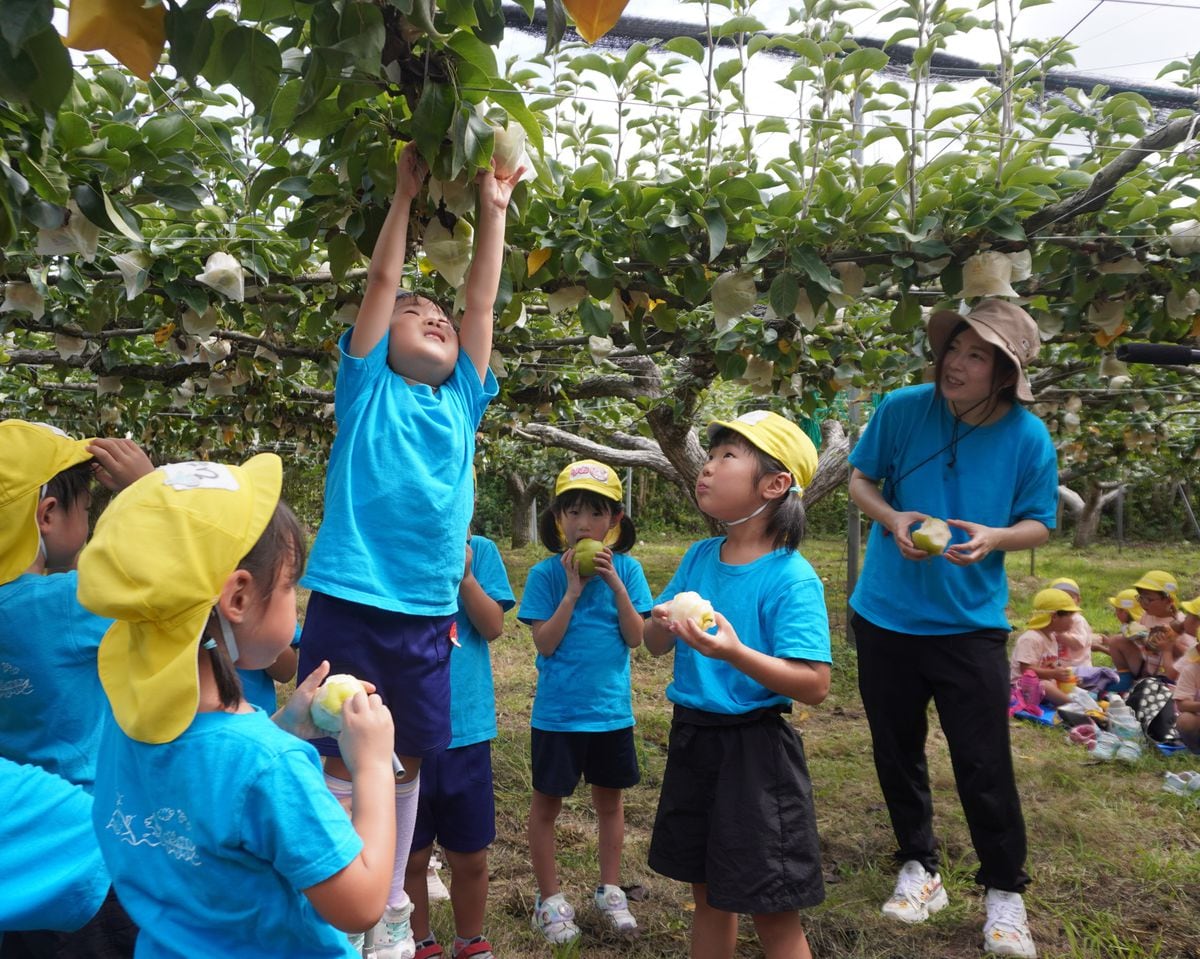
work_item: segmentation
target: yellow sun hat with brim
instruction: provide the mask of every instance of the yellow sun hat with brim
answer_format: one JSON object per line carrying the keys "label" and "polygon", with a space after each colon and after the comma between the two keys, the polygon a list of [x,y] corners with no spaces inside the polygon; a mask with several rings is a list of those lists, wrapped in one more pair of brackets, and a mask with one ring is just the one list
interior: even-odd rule
{"label": "yellow sun hat with brim", "polygon": [[1033,605],[1034,612],[1027,622],[1028,629],[1040,629],[1049,625],[1055,612],[1080,612],[1080,608],[1069,594],[1060,589],[1048,588],[1040,591],[1035,595]]}
{"label": "yellow sun hat with brim", "polygon": [[765,410],[755,410],[743,414],[730,421],[714,421],[707,426],[707,435],[710,441],[720,429],[729,429],[741,435],[758,449],[779,461],[792,476],[793,486],[792,491],[802,493],[811,481],[817,467],[818,454],[810,438],[792,421],[774,412]]}
{"label": "yellow sun hat with brim", "polygon": [[132,739],[153,744],[171,742],[187,729],[196,714],[199,693],[198,648],[203,631],[224,584],[266,529],[280,499],[283,464],[277,455],[264,452],[239,467],[205,462],[170,463],[143,477],[116,496],[97,523],[94,535],[79,557],[78,601],[93,613],[116,620],[102,639],[98,655],[99,676],[119,726]]}
{"label": "yellow sun hat with brim", "polygon": [[1140,618],[1143,612],[1139,602],[1137,590],[1133,588],[1127,588],[1108,598],[1107,602],[1113,607],[1127,610],[1133,618]]}
{"label": "yellow sun hat with brim", "polygon": [[93,458],[88,448],[93,439],[74,439],[54,426],[9,418],[0,423],[0,585],[16,580],[37,558],[41,542],[36,516],[42,488],[60,472]]}
{"label": "yellow sun hat with brim", "polygon": [[1190,600],[1181,602],[1179,605],[1182,610],[1188,614],[1200,616],[1200,596]]}
{"label": "yellow sun hat with brim", "polygon": [[555,486],[555,496],[574,489],[588,490],[619,503],[623,502],[623,488],[621,482],[614,469],[596,460],[580,460],[567,465],[558,475]]}
{"label": "yellow sun hat with brim", "polygon": [[1171,573],[1160,570],[1149,570],[1132,586],[1136,590],[1141,590],[1164,593],[1174,597],[1178,590],[1178,581]]}
{"label": "yellow sun hat with brim", "polygon": [[1075,596],[1080,596],[1081,592],[1077,582],[1071,578],[1065,577],[1060,577],[1053,580],[1048,584],[1047,588],[1054,589],[1059,589]]}

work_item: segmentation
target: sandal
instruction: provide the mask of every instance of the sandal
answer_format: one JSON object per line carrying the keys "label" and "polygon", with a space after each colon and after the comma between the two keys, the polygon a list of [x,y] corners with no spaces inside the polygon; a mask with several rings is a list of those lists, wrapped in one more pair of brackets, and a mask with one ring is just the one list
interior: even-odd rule
{"label": "sandal", "polygon": [[422,946],[417,949],[413,959],[437,959],[444,956],[444,949],[438,942],[433,942]]}
{"label": "sandal", "polygon": [[[490,943],[485,939],[482,938],[477,941],[471,943],[454,953],[453,959],[494,959]],[[414,959],[421,959],[419,955]]]}

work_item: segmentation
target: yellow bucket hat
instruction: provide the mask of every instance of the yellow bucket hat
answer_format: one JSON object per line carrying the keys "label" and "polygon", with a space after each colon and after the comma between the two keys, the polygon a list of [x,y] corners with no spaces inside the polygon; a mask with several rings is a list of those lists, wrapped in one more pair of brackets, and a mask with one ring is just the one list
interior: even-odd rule
{"label": "yellow bucket hat", "polygon": [[1127,610],[1135,620],[1143,615],[1143,611],[1138,600],[1137,590],[1133,588],[1128,588],[1118,592],[1115,596],[1108,597],[1109,606]]}
{"label": "yellow bucket hat", "polygon": [[792,477],[795,491],[802,493],[811,481],[817,467],[818,457],[816,449],[809,437],[792,421],[772,411],[758,410],[745,413],[733,420],[711,422],[707,428],[707,435],[710,441],[717,431],[723,428],[732,430],[745,438],[754,446],[782,463]]}
{"label": "yellow bucket hat", "polygon": [[282,463],[276,454],[262,453],[239,467],[203,462],[171,463],[141,478],[114,499],[97,523],[94,535],[80,555],[78,598],[83,606],[98,615],[116,619],[101,642],[98,657],[100,679],[120,727],[133,739],[151,744],[175,740],[192,722],[198,705],[198,646],[208,618],[225,582],[267,527],[281,495]]}
{"label": "yellow bucket hat", "polygon": [[1028,629],[1040,629],[1049,625],[1055,612],[1079,612],[1080,608],[1074,601],[1070,595],[1060,589],[1048,588],[1040,591],[1035,595],[1033,605],[1034,613],[1027,622]]}
{"label": "yellow bucket hat", "polygon": [[1178,590],[1178,584],[1176,579],[1171,573],[1160,570],[1149,570],[1132,586],[1136,590],[1143,590],[1164,593],[1174,597]]}
{"label": "yellow bucket hat", "polygon": [[8,583],[20,576],[36,559],[40,545],[36,514],[43,486],[61,471],[93,458],[88,446],[93,439],[73,439],[57,428],[44,424],[10,419],[0,422],[0,584]]}
{"label": "yellow bucket hat", "polygon": [[571,463],[561,471],[556,480],[555,491],[556,496],[573,489],[578,489],[590,491],[620,503],[623,501],[623,488],[615,470],[596,460],[582,460]]}
{"label": "yellow bucket hat", "polygon": [[1179,603],[1181,609],[1188,614],[1200,616],[1200,596],[1190,600]]}

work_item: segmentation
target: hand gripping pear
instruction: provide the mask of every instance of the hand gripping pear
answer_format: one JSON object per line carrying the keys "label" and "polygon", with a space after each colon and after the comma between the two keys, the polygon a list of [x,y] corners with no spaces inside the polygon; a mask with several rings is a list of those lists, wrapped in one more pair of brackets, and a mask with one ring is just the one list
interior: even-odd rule
{"label": "hand gripping pear", "polygon": [[950,528],[944,520],[929,517],[911,533],[913,545],[932,555],[941,555],[950,543],[951,537]]}

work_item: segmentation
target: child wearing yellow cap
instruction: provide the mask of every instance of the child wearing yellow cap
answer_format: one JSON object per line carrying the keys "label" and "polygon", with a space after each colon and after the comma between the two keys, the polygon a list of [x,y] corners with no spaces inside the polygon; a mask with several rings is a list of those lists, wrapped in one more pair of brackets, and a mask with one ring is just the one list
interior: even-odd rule
{"label": "child wearing yellow cap", "polygon": [[330,667],[323,662],[273,719],[244,700],[235,669],[267,667],[292,640],[296,621],[295,587],[304,563],[304,535],[280,496],[282,464],[274,454],[260,454],[240,467],[209,463],[173,463],[139,479],[111,503],[79,558],[79,600],[91,612],[114,619],[100,645],[97,668],[115,720],[104,730],[94,795],[93,822],[115,889],[140,929],[139,953],[183,956],[318,957],[355,955],[345,933],[373,928],[386,906],[395,840],[391,717],[376,695],[355,694],[343,706],[339,745],[354,774],[353,823],[324,785],[318,754],[303,738],[317,735],[309,714],[314,693]]}
{"label": "child wearing yellow cap", "polygon": [[[303,584],[311,590],[301,643],[298,675],[303,678],[322,660],[373,683],[395,716],[395,751],[406,770],[396,785],[397,846],[389,908],[374,936],[377,959],[412,959],[411,903],[403,888],[419,798],[419,772],[423,758],[442,752],[451,740],[449,654],[472,501],[471,471],[477,426],[499,386],[489,368],[492,351],[494,312],[502,270],[506,214],[511,196],[524,171],[482,171],[476,179],[475,251],[459,293],[464,307],[459,317],[429,297],[401,290],[411,208],[429,172],[414,143],[399,153],[394,196],[373,248],[364,294],[353,328],[341,337],[335,395],[336,437],[327,466],[323,516]],[[325,737],[314,744],[326,758],[327,787],[342,801],[350,800],[349,772],[333,741]]]}
{"label": "child wearing yellow cap", "polygon": [[[1060,588],[1047,588],[1038,592],[1034,598],[1032,614],[1026,623],[1027,629],[1016,639],[1010,661],[1010,680],[1015,691],[1019,691],[1026,706],[1037,707],[1043,699],[1057,706],[1070,701],[1069,695],[1061,689],[1059,684],[1071,684],[1074,679],[1072,664],[1067,663],[1061,639],[1061,631],[1069,626],[1071,617],[1080,612],[1080,608],[1072,596]],[[1033,696],[1021,681],[1028,672],[1036,678],[1040,691],[1033,689]]]}
{"label": "child wearing yellow cap", "polygon": [[1177,608],[1178,581],[1172,573],[1161,570],[1148,570],[1132,585],[1143,612],[1137,621],[1141,628],[1127,636],[1109,637],[1110,654],[1120,680],[1112,689],[1124,693],[1139,679],[1158,675],[1174,682],[1178,675],[1176,660],[1186,652],[1188,644],[1184,638],[1184,618]]}
{"label": "child wearing yellow cap", "polygon": [[[1107,653],[1106,641],[1103,636],[1095,632],[1081,609],[1069,617],[1064,626],[1056,631],[1062,654],[1063,665],[1073,667],[1092,667],[1092,653],[1095,648]],[[1068,577],[1060,577],[1050,581],[1045,588],[1058,589],[1067,593],[1078,607],[1081,602],[1082,595],[1078,582]]]}
{"label": "child wearing yellow cap", "polygon": [[627,936],[638,929],[620,884],[621,851],[624,837],[623,791],[641,781],[633,733],[634,719],[631,697],[630,651],[642,643],[643,622],[653,603],[641,564],[627,553],[637,541],[634,525],[623,509],[623,486],[614,468],[592,459],[570,463],[557,476],[554,499],[539,520],[539,537],[552,555],[530,569],[517,618],[530,626],[537,653],[538,681],[531,714],[532,793],[528,825],[531,861],[538,889],[531,925],[552,945],[579,938],[574,909],[560,888],[555,861],[555,825],[565,797],[572,795],[582,775],[589,782],[599,830],[599,881],[592,900],[600,919],[611,931]]}
{"label": "child wearing yellow cap", "polygon": [[[1193,645],[1179,661],[1179,674],[1173,692],[1177,713],[1176,728],[1183,743],[1194,753],[1200,753],[1200,646]],[[1180,604],[1189,621],[1200,619],[1200,597]],[[1193,635],[1197,624],[1190,622]]]}
{"label": "child wearing yellow cap", "polygon": [[96,651],[109,621],[82,609],[76,598],[77,577],[72,568],[89,532],[90,484],[94,476],[110,489],[120,490],[153,468],[143,451],[130,441],[117,439],[74,439],[52,426],[18,420],[0,422],[0,664],[0,754],[16,762],[37,765],[89,790],[94,779],[99,736],[108,712],[96,675]]}
{"label": "child wearing yellow cap", "polygon": [[[696,480],[695,493],[700,510],[725,526],[725,534],[692,545],[658,599],[644,633],[647,647],[655,656],[674,651],[673,678],[666,691],[674,706],[667,760],[649,854],[649,866],[666,877],[692,884],[692,955],[733,956],[739,912],[751,915],[760,940],[772,955],[811,956],[798,910],[821,903],[824,895],[812,786],[799,733],[784,717],[794,701],[815,705],[825,698],[831,681],[829,628],[821,580],[797,549],[804,532],[803,492],[815,472],[818,457],[811,441],[793,422],[773,412],[760,410],[708,425],[708,457]],[[713,612],[677,609],[683,593],[694,593],[711,604]]]}

